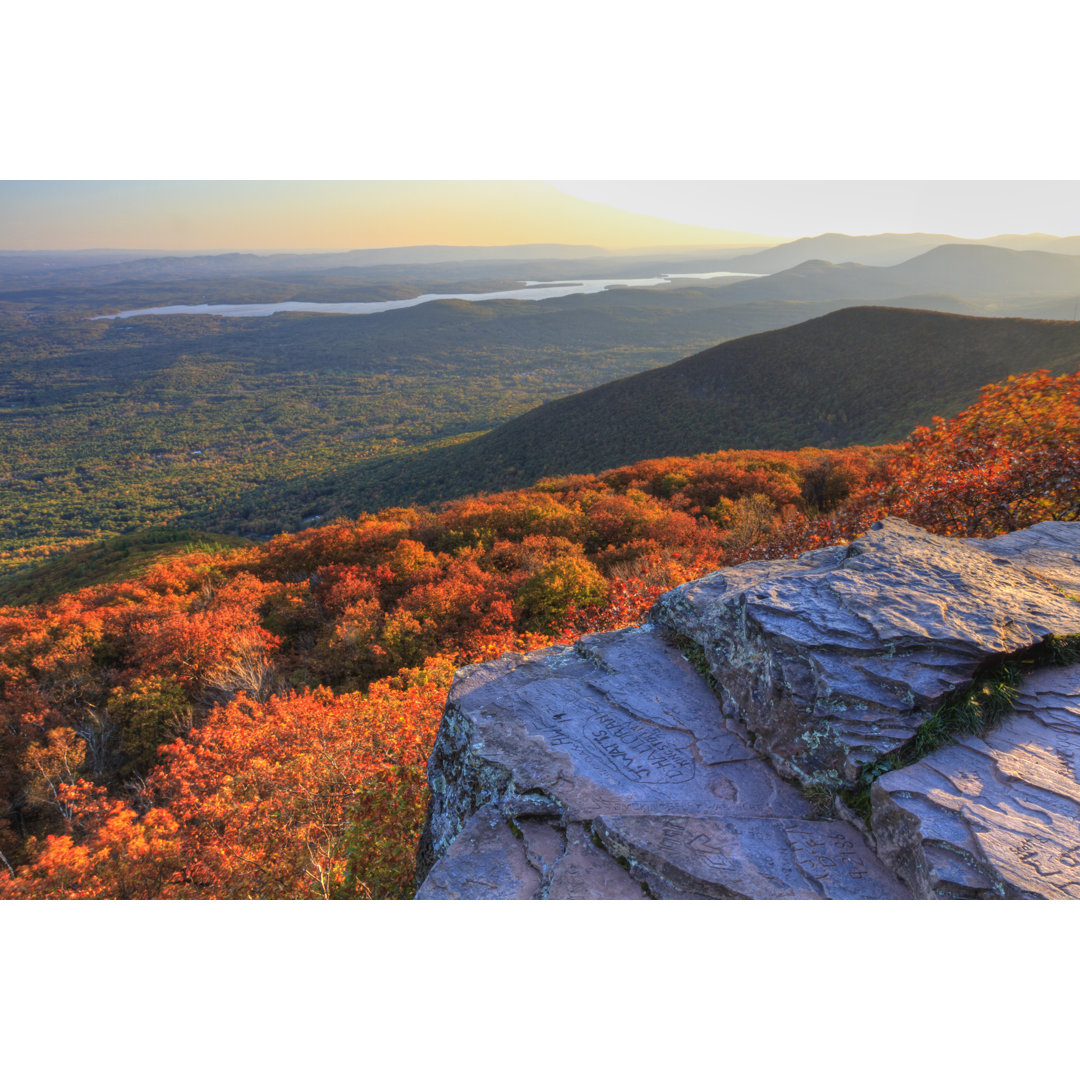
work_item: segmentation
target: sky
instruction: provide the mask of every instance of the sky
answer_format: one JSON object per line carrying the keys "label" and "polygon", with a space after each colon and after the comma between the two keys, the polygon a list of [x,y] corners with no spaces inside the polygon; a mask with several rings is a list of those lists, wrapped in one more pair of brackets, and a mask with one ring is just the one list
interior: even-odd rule
{"label": "sky", "polygon": [[[280,18],[276,5],[190,0],[181,19],[115,0],[91,6],[60,1],[57,5],[17,5],[6,17],[0,84],[7,102],[0,177],[9,180],[515,180],[547,180],[565,193],[689,225],[786,238],[825,232],[931,231],[975,238],[1006,232],[1080,234],[1080,156],[1073,53],[1080,36],[1080,7],[1030,0],[1021,9],[999,0],[910,0],[900,9],[846,0],[672,6],[664,11],[605,0],[548,0],[542,9],[476,0],[447,5],[420,0],[405,10],[311,0],[302,19]],[[240,205],[174,189],[171,206],[117,187],[108,197],[28,200],[12,188],[0,192],[0,248],[118,246],[230,249],[339,248],[417,243],[610,242],[540,219],[485,225],[474,207],[442,215],[376,208],[359,228],[355,210],[333,203],[301,213],[265,192]]]}
{"label": "sky", "polygon": [[762,244],[761,236],[664,220],[607,206],[604,201],[583,201],[549,184],[533,181],[372,181],[0,181],[0,250],[118,248],[210,250],[341,250],[429,244],[491,245],[533,243],[569,243],[631,248],[671,244]]}
{"label": "sky", "polygon": [[838,232],[861,235],[885,232],[933,232],[975,239],[1009,233],[1080,234],[1080,181],[973,178],[961,180],[939,179],[792,179],[647,181],[643,180],[554,181],[563,190],[584,199],[594,199],[628,210],[716,228],[737,226],[755,233],[792,237]]}
{"label": "sky", "polygon": [[478,244],[565,243],[630,248],[675,244],[761,244],[821,233],[931,232],[976,239],[1003,233],[1080,234],[1080,184],[1072,181],[966,180],[623,180],[527,181],[0,181],[0,250],[117,248],[163,250],[342,250],[428,244]]}

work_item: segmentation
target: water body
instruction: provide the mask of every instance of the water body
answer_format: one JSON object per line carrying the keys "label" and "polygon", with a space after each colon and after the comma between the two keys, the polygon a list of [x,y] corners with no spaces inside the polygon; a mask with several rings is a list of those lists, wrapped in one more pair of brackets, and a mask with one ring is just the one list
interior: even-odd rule
{"label": "water body", "polygon": [[371,314],[416,306],[433,301],[454,299],[475,302],[503,299],[536,301],[578,294],[593,294],[615,287],[639,288],[656,286],[683,279],[704,279],[728,277],[749,278],[763,275],[717,271],[702,273],[676,273],[646,278],[608,279],[587,279],[576,281],[550,282],[525,281],[522,288],[482,293],[425,294],[411,299],[370,302],[346,302],[326,303],[293,301],[262,304],[222,304],[178,305],[123,311],[117,314],[96,316],[95,319],[121,319],[145,315],[193,314],[232,317],[259,317],[284,312]]}

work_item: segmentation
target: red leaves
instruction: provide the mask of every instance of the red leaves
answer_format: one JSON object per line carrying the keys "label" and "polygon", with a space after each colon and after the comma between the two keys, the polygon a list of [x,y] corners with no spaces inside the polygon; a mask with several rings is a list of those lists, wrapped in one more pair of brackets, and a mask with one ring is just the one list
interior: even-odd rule
{"label": "red leaves", "polygon": [[1073,520],[1080,516],[1080,373],[1053,377],[1043,369],[986,387],[977,403],[952,420],[934,419],[932,428],[917,428],[892,474],[885,498],[891,512],[943,534],[986,535],[1022,528],[1045,519]]}
{"label": "red leaves", "polygon": [[583,609],[571,608],[557,631],[558,640],[572,641],[583,634],[607,631],[642,623],[649,609],[665,589],[657,584],[650,585],[639,578],[614,580],[606,604]]}
{"label": "red leaves", "polygon": [[[0,613],[0,811],[10,824],[0,834],[0,853],[23,868],[8,889],[17,895],[219,896],[402,895],[408,891],[424,796],[423,769],[436,729],[443,693],[455,667],[576,635],[639,622],[660,592],[735,557],[734,537],[770,530],[800,502],[805,473],[814,468],[828,480],[841,456],[817,451],[802,454],[723,454],[642,464],[594,477],[570,477],[518,492],[460,500],[438,512],[396,509],[230,552],[181,556],[156,564],[144,579],[72,593],[50,608]],[[753,521],[739,510],[746,495],[756,500]],[[163,749],[157,744],[190,726],[190,733]]]}
{"label": "red leaves", "polygon": [[[166,762],[151,774],[145,795],[156,805],[142,814],[85,780],[61,790],[72,818],[68,832],[31,845],[32,860],[14,880],[0,881],[0,895],[13,897],[106,896],[125,898],[402,896],[412,887],[411,860],[422,823],[425,801],[424,768],[445,699],[445,687],[432,683],[404,688],[375,683],[368,695],[297,694],[260,704],[241,696],[210,714],[203,727],[165,749]],[[369,852],[367,863],[355,856],[356,843]]]}
{"label": "red leaves", "polygon": [[1042,369],[985,387],[978,401],[952,420],[934,419],[932,428],[918,427],[889,464],[884,477],[857,490],[828,517],[790,525],[768,541],[745,552],[749,558],[792,556],[806,550],[852,539],[885,514],[902,517],[941,535],[989,536],[1029,526],[1043,520],[1075,520],[1080,517],[1080,373],[1054,377]]}

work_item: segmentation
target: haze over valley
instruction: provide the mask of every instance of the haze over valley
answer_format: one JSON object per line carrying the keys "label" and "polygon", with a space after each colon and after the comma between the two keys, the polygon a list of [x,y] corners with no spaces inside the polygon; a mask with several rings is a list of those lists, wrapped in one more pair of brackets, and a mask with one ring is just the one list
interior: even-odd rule
{"label": "haze over valley", "polygon": [[[607,240],[615,220],[627,228],[625,247],[589,243],[433,244],[331,251],[0,251],[0,527],[0,565],[9,573],[91,541],[141,528],[166,526],[259,538],[345,513],[511,487],[562,472],[593,472],[649,456],[741,447],[788,449],[895,440],[934,415],[964,408],[985,382],[1038,365],[1067,368],[1080,289],[1080,236],[1004,235],[973,239],[942,234],[825,235],[776,242],[747,232],[702,230],[687,247],[687,229],[584,203],[541,187],[503,185],[504,206],[515,197],[564,218],[565,231]],[[680,406],[665,397],[691,360],[742,338],[723,377],[709,375]],[[1065,322],[999,323],[886,314],[888,308]],[[660,381],[642,382],[641,406],[631,404],[629,377],[654,370]],[[792,346],[778,355],[767,332],[788,327]],[[707,384],[716,419],[693,418]],[[447,191],[448,208],[473,197],[461,184]],[[845,328],[821,345],[819,327]],[[860,398],[860,387],[876,387],[877,404]],[[844,308],[854,309],[842,321],[819,320]]]}

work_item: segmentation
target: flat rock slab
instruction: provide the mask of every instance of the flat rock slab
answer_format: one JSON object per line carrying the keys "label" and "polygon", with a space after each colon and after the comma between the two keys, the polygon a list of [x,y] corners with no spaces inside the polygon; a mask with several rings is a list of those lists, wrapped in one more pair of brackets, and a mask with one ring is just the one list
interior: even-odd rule
{"label": "flat rock slab", "polygon": [[652,620],[699,645],[720,689],[728,726],[749,732],[754,748],[767,755],[781,775],[833,787],[853,784],[863,766],[905,744],[950,691],[968,684],[981,663],[1025,649],[1052,635],[1080,634],[1080,603],[1061,589],[1080,571],[1080,523],[1051,523],[1055,528],[1036,527],[993,541],[976,542],[938,537],[898,519],[885,519],[852,544],[811,552],[794,561],[753,562],[720,571],[663,595],[651,613]]}
{"label": "flat rock slab", "polygon": [[609,853],[597,846],[590,832],[581,824],[572,823],[566,829],[566,854],[553,868],[549,884],[541,898],[552,900],[595,899],[642,900],[651,898],[649,892]]}
{"label": "flat rock slab", "polygon": [[1006,558],[1067,593],[1080,597],[1080,543],[1077,536],[1077,522],[1046,521],[1025,529],[987,539],[966,539],[965,543],[993,555]]}
{"label": "flat rock slab", "polygon": [[1080,665],[1038,670],[1022,682],[1013,715],[986,737],[964,737],[905,768],[881,776],[871,788],[872,824],[880,855],[922,898],[1080,898]]}
{"label": "flat rock slab", "polygon": [[[417,897],[621,898],[740,895],[738,874],[731,889],[712,879],[674,869],[670,860],[646,858],[648,820],[710,819],[714,831],[736,821],[715,843],[728,843],[737,858],[758,868],[757,894],[762,896],[831,895],[794,868],[789,830],[801,822],[820,832],[808,801],[747,746],[736,723],[726,718],[706,681],[657,627],[647,627],[582,638],[576,648],[555,648],[463,669],[455,680],[428,770],[432,795],[418,862],[424,881]],[[849,892],[865,897],[904,894],[896,881],[891,892],[881,883],[889,877],[858,833],[831,824],[851,846],[852,857],[874,870]],[[768,847],[777,846],[774,891],[767,889]],[[633,859],[622,854],[631,837],[636,846]],[[633,831],[627,823],[637,817],[646,831]]]}
{"label": "flat rock slab", "polygon": [[635,866],[642,867],[679,888],[715,899],[909,899],[909,892],[867,852],[861,834],[843,822],[777,818],[695,818],[604,815],[594,825],[606,849]]}

